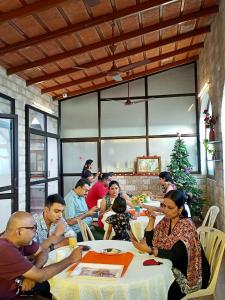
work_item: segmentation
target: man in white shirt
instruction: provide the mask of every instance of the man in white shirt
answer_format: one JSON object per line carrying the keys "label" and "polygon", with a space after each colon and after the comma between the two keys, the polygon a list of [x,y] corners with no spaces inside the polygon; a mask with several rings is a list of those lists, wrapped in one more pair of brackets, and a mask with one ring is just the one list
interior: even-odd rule
{"label": "man in white shirt", "polygon": [[39,214],[34,214],[33,217],[36,222],[37,226],[37,230],[34,239],[37,242],[45,249],[50,248],[51,251],[55,249],[63,246],[68,245],[68,237],[76,236],[75,232],[68,225],[64,219],[62,215],[66,204],[63,198],[58,194],[54,194],[47,197],[44,208],[43,212]]}

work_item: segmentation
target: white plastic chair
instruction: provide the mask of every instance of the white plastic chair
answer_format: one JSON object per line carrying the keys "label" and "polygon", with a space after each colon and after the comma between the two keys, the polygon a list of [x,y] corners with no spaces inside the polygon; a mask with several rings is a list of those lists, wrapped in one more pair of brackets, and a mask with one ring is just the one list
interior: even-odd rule
{"label": "white plastic chair", "polygon": [[211,206],[208,210],[201,226],[202,227],[206,226],[211,227],[213,227],[217,216],[219,212],[219,207],[217,206]]}
{"label": "white plastic chair", "polygon": [[215,294],[215,290],[219,271],[223,256],[225,247],[225,233],[217,229],[208,227],[199,227],[197,231],[198,231],[201,243],[204,250],[206,256],[210,265],[211,277],[210,275],[209,286],[205,289],[201,289],[195,292],[186,295],[182,300],[185,300],[199,297],[212,295],[214,300],[216,300]]}
{"label": "white plastic chair", "polygon": [[88,225],[83,221],[78,219],[77,221],[80,228],[83,239],[83,241],[88,241],[90,237],[91,240],[95,240],[95,239]]}

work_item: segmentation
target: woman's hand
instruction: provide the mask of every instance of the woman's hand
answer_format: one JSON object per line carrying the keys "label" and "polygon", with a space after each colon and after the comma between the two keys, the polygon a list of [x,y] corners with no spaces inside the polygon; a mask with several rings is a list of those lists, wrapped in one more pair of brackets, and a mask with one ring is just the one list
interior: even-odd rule
{"label": "woman's hand", "polygon": [[131,239],[131,241],[135,248],[142,252],[145,252],[151,254],[152,250],[151,247],[148,246],[146,242],[145,238],[143,239],[139,242],[138,242],[133,239]]}
{"label": "woman's hand", "polygon": [[147,215],[149,219],[155,219],[157,215],[157,213],[154,208],[149,208],[145,211],[146,217]]}

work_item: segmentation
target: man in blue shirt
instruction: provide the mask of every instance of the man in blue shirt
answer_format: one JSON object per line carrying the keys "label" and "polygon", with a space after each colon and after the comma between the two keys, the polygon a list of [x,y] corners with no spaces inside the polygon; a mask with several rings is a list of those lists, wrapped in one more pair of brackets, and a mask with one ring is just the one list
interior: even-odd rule
{"label": "man in blue shirt", "polygon": [[[79,225],[77,221],[78,219],[82,220],[89,226],[91,225],[93,220],[92,217],[98,209],[97,206],[92,207],[89,211],[86,203],[85,198],[90,188],[89,184],[91,183],[85,179],[80,179],[76,184],[74,188],[66,195],[64,199],[66,203],[66,206],[64,211],[64,215],[67,222],[76,233],[77,234],[77,238],[78,242],[83,240]],[[94,232],[93,233],[95,236]]]}

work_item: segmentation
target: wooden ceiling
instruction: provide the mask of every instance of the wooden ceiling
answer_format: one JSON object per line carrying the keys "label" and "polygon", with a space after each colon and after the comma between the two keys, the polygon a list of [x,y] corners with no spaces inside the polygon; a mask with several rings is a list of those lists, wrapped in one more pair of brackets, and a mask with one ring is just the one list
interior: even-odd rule
{"label": "wooden ceiling", "polygon": [[[170,1],[154,0],[28,0],[0,0],[0,64],[7,69],[7,75],[16,74],[26,80],[27,85],[35,85],[41,89],[43,93],[47,93],[59,101],[65,93],[70,97],[118,84],[107,72],[111,69],[113,60],[123,80],[127,79],[128,75],[126,70],[131,69],[129,76],[133,79],[197,60],[200,51],[204,46],[205,35],[210,31],[210,25],[219,9],[219,0],[176,0]],[[116,45],[116,52],[112,55],[111,46]],[[112,36],[112,23],[116,24],[113,38]],[[90,2],[97,2],[93,7]]]}

